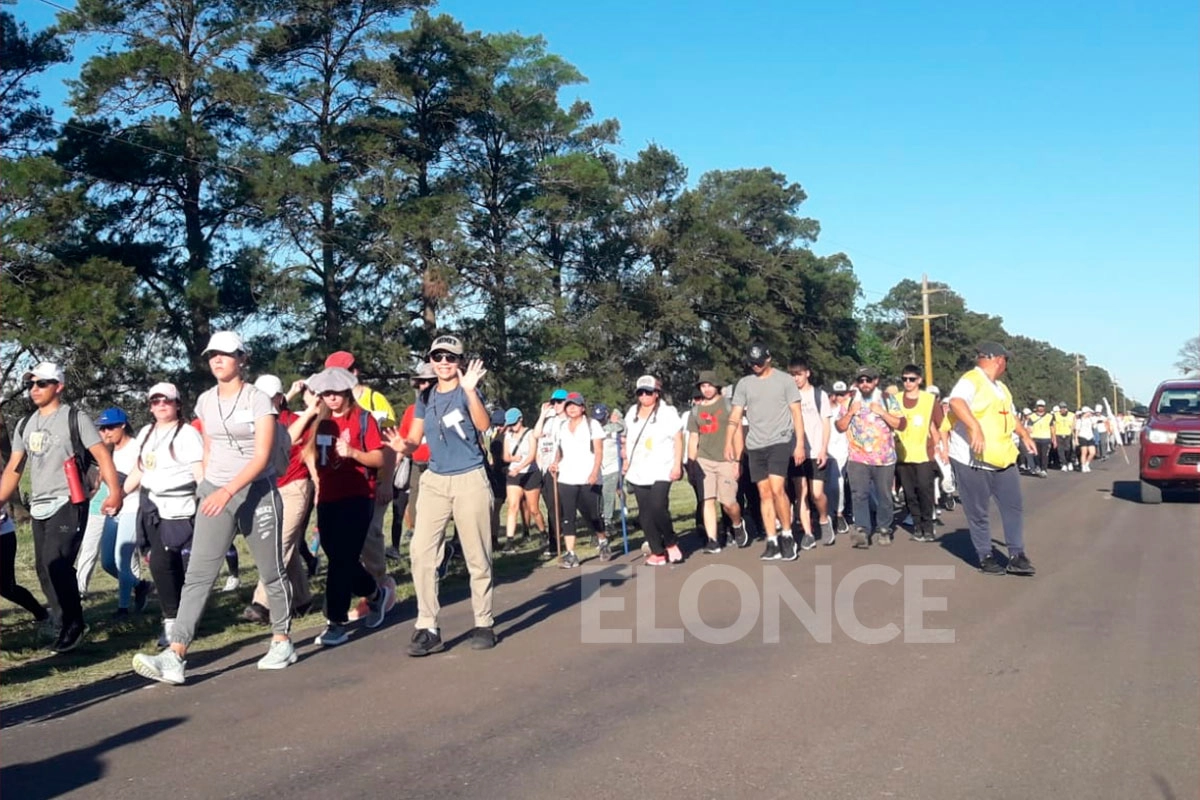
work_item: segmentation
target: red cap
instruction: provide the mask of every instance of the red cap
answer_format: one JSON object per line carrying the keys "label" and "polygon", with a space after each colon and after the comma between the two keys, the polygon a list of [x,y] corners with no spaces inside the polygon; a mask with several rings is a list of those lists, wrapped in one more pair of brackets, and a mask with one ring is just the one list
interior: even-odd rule
{"label": "red cap", "polygon": [[585,405],[584,397],[579,392],[570,392],[565,399],[565,404],[575,404],[581,406]]}
{"label": "red cap", "polygon": [[351,369],[355,363],[355,359],[352,353],[345,351],[336,351],[328,356],[324,363],[325,368],[334,368]]}

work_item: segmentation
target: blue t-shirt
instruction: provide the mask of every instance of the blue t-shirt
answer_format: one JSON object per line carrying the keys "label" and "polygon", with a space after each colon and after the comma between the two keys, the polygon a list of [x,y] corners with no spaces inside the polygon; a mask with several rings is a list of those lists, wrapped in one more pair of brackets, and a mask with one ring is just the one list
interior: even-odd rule
{"label": "blue t-shirt", "polygon": [[423,397],[424,392],[418,394],[414,410],[414,419],[424,420],[424,434],[430,453],[428,468],[431,472],[441,475],[458,475],[482,467],[485,462],[484,454],[479,442],[479,432],[471,420],[466,392],[460,385],[450,392],[439,393],[435,387],[428,393],[428,403]]}

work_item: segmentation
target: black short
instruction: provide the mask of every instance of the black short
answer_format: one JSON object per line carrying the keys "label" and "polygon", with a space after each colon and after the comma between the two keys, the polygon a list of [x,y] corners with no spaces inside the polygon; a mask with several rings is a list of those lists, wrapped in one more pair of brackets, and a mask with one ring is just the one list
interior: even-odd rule
{"label": "black short", "polygon": [[538,467],[533,466],[530,470],[524,473],[516,475],[507,475],[506,482],[506,486],[519,486],[523,491],[540,490],[542,487],[542,473]]}
{"label": "black short", "polygon": [[1083,447],[1094,447],[1095,443],[1093,439],[1080,437],[1078,440],[1078,446],[1082,448]]}
{"label": "black short", "polygon": [[770,475],[785,477],[789,474],[789,466],[792,462],[793,446],[789,443],[781,443],[763,448],[746,450],[750,480],[756,483],[766,479]]}
{"label": "black short", "polygon": [[805,479],[809,480],[813,479],[815,472],[815,459],[805,459],[798,465],[789,460],[788,475],[789,479],[793,480],[800,479]]}

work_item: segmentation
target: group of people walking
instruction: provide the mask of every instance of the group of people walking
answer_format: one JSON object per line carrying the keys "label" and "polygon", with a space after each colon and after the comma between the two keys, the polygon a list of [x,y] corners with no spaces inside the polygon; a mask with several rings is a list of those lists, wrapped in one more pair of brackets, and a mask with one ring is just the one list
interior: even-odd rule
{"label": "group of people walking", "polygon": [[[306,537],[314,510],[319,546],[327,561],[323,630],[313,643],[330,648],[349,640],[351,620],[376,629],[395,603],[396,587],[386,567],[407,540],[418,610],[408,654],[421,657],[444,649],[439,622],[439,578],[452,546],[445,538],[451,521],[468,574],[474,618],[470,646],[486,650],[496,645],[492,608],[494,548],[514,552],[520,527],[537,535],[540,552],[566,569],[579,567],[579,521],[594,536],[600,560],[613,558],[612,538],[627,492],[635,498],[648,568],[684,561],[670,509],[671,485],[686,476],[697,494],[696,521],[706,555],[765,539],[762,560],[796,561],[800,553],[848,534],[855,549],[893,544],[895,498],[901,498],[914,541],[934,542],[937,507],[961,499],[981,572],[1033,575],[1024,544],[1018,461],[1032,458],[1044,474],[1047,456],[1070,439],[1086,472],[1097,426],[1043,408],[1019,415],[1002,379],[1010,353],[994,341],[977,347],[977,363],[944,398],[914,364],[902,369],[902,389],[881,390],[878,370],[861,366],[848,384],[814,385],[808,363],[798,357],[779,370],[764,343],[746,349],[747,375],[727,386],[712,369],[696,374],[692,401],[682,414],[668,400],[656,375],[638,377],[625,414],[563,388],[553,391],[530,426],[519,408],[488,408],[479,387],[487,371],[479,361],[463,363],[464,344],[454,335],[435,338],[413,382],[416,395],[399,419],[385,397],[361,383],[352,353],[331,353],[322,371],[285,389],[275,375],[248,381],[245,345],[235,332],[214,333],[204,352],[215,384],[197,398],[191,422],[175,385],[157,382],[144,395],[152,421],[134,434],[124,409],[107,409],[94,422],[63,401],[64,373],[56,364],[41,363],[23,377],[36,411],[16,426],[0,487],[0,509],[6,510],[26,467],[30,470],[35,561],[48,609],[14,581],[12,518],[0,517],[0,594],[56,627],[55,652],[71,651],[88,632],[80,599],[97,558],[118,580],[118,616],[143,608],[152,585],[164,616],[159,653],[136,655],[132,668],[145,677],[173,684],[184,683],[188,648],[237,534],[244,534],[261,578],[244,616],[270,625],[271,639],[258,669],[283,669],[296,661],[291,619],[310,610],[313,563]],[[1008,557],[993,550],[987,510],[994,499],[1003,522]],[[142,551],[149,551],[150,582],[139,576]],[[391,545],[385,547],[383,524],[392,507]],[[87,475],[96,474],[100,487],[88,496]]]}

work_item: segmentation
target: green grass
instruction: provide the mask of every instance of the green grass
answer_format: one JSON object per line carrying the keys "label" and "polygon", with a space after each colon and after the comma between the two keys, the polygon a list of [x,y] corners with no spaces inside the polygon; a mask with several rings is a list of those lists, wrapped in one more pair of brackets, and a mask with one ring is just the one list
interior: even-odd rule
{"label": "green grass", "polygon": [[[38,626],[26,611],[5,601],[0,606],[0,708],[52,695],[130,672],[130,660],[136,652],[155,652],[161,618],[157,601],[153,595],[145,612],[116,623],[109,619],[117,606],[117,582],[97,565],[84,604],[85,617],[92,631],[75,651],[60,655],[49,652],[50,639],[40,637]],[[240,554],[241,588],[232,593],[213,592],[189,651],[196,654],[234,648],[256,642],[265,642],[269,630],[263,625],[241,621],[240,614],[252,597],[258,574],[243,537],[236,542]],[[498,582],[516,580],[554,563],[538,559],[539,543],[523,540],[516,555],[495,557],[494,574]],[[44,602],[34,568],[32,535],[28,525],[20,525],[16,534],[18,541],[16,567],[17,581]],[[671,508],[679,532],[691,529],[694,503],[690,486],[681,482],[672,487]],[[292,621],[295,633],[316,628],[323,623],[324,557],[321,574],[312,580],[313,612]],[[396,580],[398,601],[411,599],[413,592],[406,561],[388,563]],[[459,559],[445,582],[448,586],[466,583],[466,570]],[[630,553],[641,547],[641,532],[630,525]],[[594,548],[580,546],[582,558],[594,554]],[[223,567],[217,582],[219,589],[228,575]],[[384,522],[385,538],[390,528],[390,518]],[[637,512],[631,498],[630,518]],[[150,579],[148,568],[143,568],[143,578]]]}

